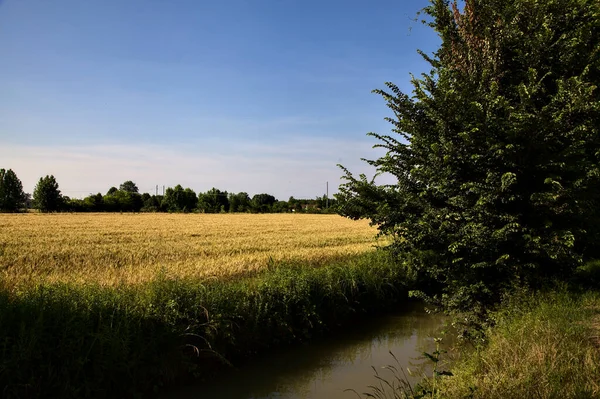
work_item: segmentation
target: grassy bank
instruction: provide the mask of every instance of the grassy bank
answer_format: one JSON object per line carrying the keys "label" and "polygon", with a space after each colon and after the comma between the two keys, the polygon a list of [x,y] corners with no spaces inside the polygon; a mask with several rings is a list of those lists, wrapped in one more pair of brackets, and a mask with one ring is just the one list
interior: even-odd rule
{"label": "grassy bank", "polygon": [[354,321],[360,316],[396,304],[406,297],[406,276],[381,250],[317,268],[291,264],[275,264],[255,277],[207,280],[159,277],[146,284],[110,286],[57,283],[45,283],[22,289],[7,285],[0,291],[0,385],[3,397],[127,397],[142,392],[147,393],[184,378],[206,376],[214,366],[278,346],[308,339]]}
{"label": "grassy bank", "polygon": [[600,397],[600,360],[599,337],[600,296],[599,292],[571,293],[564,291],[535,295],[531,294],[515,296],[494,315],[496,325],[486,332],[487,343],[477,350],[468,352],[453,365],[451,377],[445,377],[438,382],[439,391],[426,397],[445,398],[589,398]]}

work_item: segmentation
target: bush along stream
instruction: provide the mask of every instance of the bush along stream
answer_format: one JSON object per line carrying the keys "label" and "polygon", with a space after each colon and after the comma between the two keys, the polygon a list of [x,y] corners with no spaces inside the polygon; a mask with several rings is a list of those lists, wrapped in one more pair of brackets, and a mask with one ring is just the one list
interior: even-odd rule
{"label": "bush along stream", "polygon": [[317,268],[293,264],[279,264],[256,276],[225,280],[200,281],[180,280],[160,276],[148,285],[107,287],[41,283],[19,288],[4,286],[0,292],[0,385],[3,397],[129,397],[158,391],[165,386],[189,379],[208,377],[219,366],[280,346],[307,340],[358,320],[361,316],[395,307],[407,298],[409,280],[402,267],[393,262],[385,251],[376,251],[353,259]]}
{"label": "bush along stream", "polygon": [[[345,181],[336,197],[341,214],[354,219],[368,219],[393,238],[392,247],[422,281],[432,281],[416,294],[447,312],[462,317],[460,329],[473,338],[482,338],[487,342],[463,365],[457,365],[455,374],[442,389],[422,393],[426,397],[537,398],[598,397],[598,353],[592,340],[595,300],[588,304],[587,293],[574,298],[557,293],[555,282],[570,283],[579,267],[600,257],[600,74],[600,3],[596,0],[494,1],[472,0],[461,1],[431,0],[418,17],[440,38],[436,51],[421,51],[429,72],[412,76],[410,93],[401,85],[388,82],[377,91],[392,112],[390,133],[369,133],[386,152],[365,157],[380,173],[393,175],[392,184],[382,184],[342,167]],[[522,299],[523,291],[533,296],[534,300]]]}

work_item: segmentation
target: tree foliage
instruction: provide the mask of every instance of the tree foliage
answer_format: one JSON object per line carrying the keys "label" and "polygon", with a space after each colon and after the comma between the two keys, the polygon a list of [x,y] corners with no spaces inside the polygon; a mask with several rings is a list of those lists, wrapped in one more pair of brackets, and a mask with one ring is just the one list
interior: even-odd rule
{"label": "tree foliage", "polygon": [[395,116],[387,119],[394,126],[390,135],[371,134],[388,153],[379,159],[367,161],[381,173],[392,174],[398,184],[380,186],[363,176],[356,178],[344,167],[346,182],[340,188],[340,213],[351,218],[369,218],[384,232],[396,237],[392,247],[418,275],[441,284],[441,293],[424,288],[424,296],[437,300],[451,309],[484,311],[486,304],[494,302],[515,283],[533,285],[546,278],[567,276],[586,257],[598,256],[597,242],[600,237],[600,88],[600,2],[593,0],[467,0],[462,9],[446,0],[434,0],[424,11],[428,25],[440,35],[441,45],[433,55],[422,54],[431,67],[431,72],[412,78],[413,92],[410,97],[392,83],[386,83],[387,89],[374,91],[383,97]]}
{"label": "tree foliage", "polygon": [[168,188],[165,193],[163,203],[169,212],[190,212],[197,208],[197,197],[195,192],[189,188],[184,189],[181,185],[177,184],[174,188]]}
{"label": "tree foliage", "polygon": [[[114,212],[139,212],[143,206],[143,202],[142,197],[139,193],[135,192],[120,190],[116,190],[109,194],[105,195],[102,199],[102,205],[105,211]],[[98,198],[94,199],[98,204]]]}
{"label": "tree foliage", "polygon": [[26,197],[21,182],[16,175],[11,169],[6,170],[4,169],[0,169],[0,212],[16,212],[25,207],[25,203]]}
{"label": "tree foliage", "polygon": [[104,201],[102,196],[101,193],[97,193],[97,194],[86,197],[83,201],[83,208],[93,212],[98,212],[103,210]]}
{"label": "tree foliage", "polygon": [[42,212],[53,212],[60,211],[63,204],[63,199],[57,181],[53,175],[47,175],[47,176],[40,178],[34,190],[33,198],[34,206]]}
{"label": "tree foliage", "polygon": [[270,212],[273,206],[277,200],[274,196],[266,193],[260,193],[262,194],[257,194],[252,197],[251,203],[252,211],[254,212],[263,213]]}
{"label": "tree foliage", "polygon": [[129,180],[130,181],[126,181],[120,185],[119,190],[126,192],[133,193],[138,193],[139,191],[138,187],[137,186],[133,181]]}
{"label": "tree foliage", "polygon": [[[325,198],[295,200],[291,197],[295,204],[296,208],[291,207],[287,202],[278,200],[270,194],[257,194],[251,199],[247,192],[231,193],[214,188],[204,193],[197,194],[190,188],[184,188],[180,185],[167,188],[165,195],[152,195],[148,193],[140,194],[136,185],[131,181],[126,181],[117,188],[112,186],[104,196],[100,193],[90,195],[82,199],[72,198],[58,194],[59,199],[57,207],[49,208],[43,208],[43,211],[90,212],[192,212],[196,211],[210,213],[233,212],[291,212],[292,210],[300,212],[323,213],[320,205]],[[29,207],[30,194],[23,194],[22,207]],[[54,178],[47,176],[40,187],[48,185],[47,178],[55,182]],[[330,204],[334,203],[330,199]]]}
{"label": "tree foliage", "polygon": [[229,206],[228,193],[225,191],[221,191],[217,188],[213,188],[206,192],[198,194],[198,210],[205,213],[213,213],[226,212],[229,210]]}
{"label": "tree foliage", "polygon": [[228,197],[229,203],[229,212],[247,212],[251,207],[251,200],[247,192],[240,192],[236,194],[230,193]]}

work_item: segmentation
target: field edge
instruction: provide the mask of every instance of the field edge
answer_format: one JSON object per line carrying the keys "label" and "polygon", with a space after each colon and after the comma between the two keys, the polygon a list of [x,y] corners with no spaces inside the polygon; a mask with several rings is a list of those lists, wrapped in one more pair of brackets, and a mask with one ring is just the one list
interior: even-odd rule
{"label": "field edge", "polygon": [[171,278],[160,274],[152,282],[136,286],[125,285],[112,287],[63,283],[42,283],[20,291],[7,286],[0,287],[0,384],[4,397],[130,397],[162,390],[170,385],[193,378],[208,378],[214,370],[230,363],[278,347],[309,340],[355,322],[363,316],[389,309],[406,300],[410,282],[402,266],[385,251],[373,251],[356,257],[315,268],[294,264],[274,263],[256,276],[227,281]]}

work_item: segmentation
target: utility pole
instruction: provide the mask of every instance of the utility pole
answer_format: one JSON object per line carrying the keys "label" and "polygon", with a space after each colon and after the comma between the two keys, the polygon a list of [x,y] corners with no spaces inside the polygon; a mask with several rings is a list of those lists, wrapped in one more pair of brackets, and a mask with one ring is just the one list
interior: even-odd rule
{"label": "utility pole", "polygon": [[158,185],[156,185],[156,188],[155,195],[158,196]]}
{"label": "utility pole", "polygon": [[326,183],[326,208],[327,210],[329,205],[328,190],[328,180]]}

